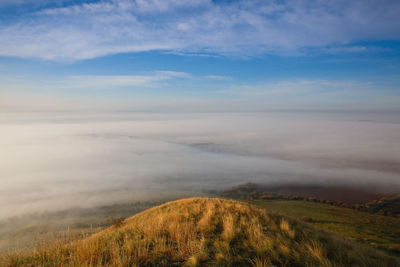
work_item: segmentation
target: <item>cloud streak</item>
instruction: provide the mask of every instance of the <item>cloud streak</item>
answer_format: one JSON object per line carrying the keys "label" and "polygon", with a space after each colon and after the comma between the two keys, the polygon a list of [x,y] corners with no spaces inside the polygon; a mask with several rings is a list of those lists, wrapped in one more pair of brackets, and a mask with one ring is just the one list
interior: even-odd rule
{"label": "cloud streak", "polygon": [[376,1],[316,1],[311,3],[304,0],[270,1],[238,1],[228,2],[224,1],[194,0],[183,1],[169,0],[137,1],[113,0],[49,8],[44,8],[33,13],[27,13],[12,22],[3,22],[0,28],[0,55],[27,58],[36,58],[59,61],[73,61],[120,53],[159,50],[182,54],[189,53],[249,56],[260,54],[298,55],[308,48],[316,48],[330,46],[330,53],[334,51],[360,49],[350,44],[358,41],[391,40],[400,38],[399,2],[390,0]]}
{"label": "cloud streak", "polygon": [[[168,71],[156,71],[137,75],[83,75],[46,79],[22,79],[18,77],[9,77],[0,79],[0,83],[4,91],[0,100],[0,107],[4,110],[142,110],[186,112],[191,111],[197,112],[212,111],[254,111],[279,109],[292,110],[353,110],[373,109],[378,110],[397,110],[400,97],[395,89],[372,82],[363,82],[351,80],[326,80],[310,79],[284,80],[273,82],[255,83],[245,83],[239,84],[233,77],[211,75],[199,76],[184,72]],[[190,88],[196,85],[196,93]]]}
{"label": "cloud streak", "polygon": [[72,76],[67,79],[62,80],[58,82],[58,85],[53,85],[53,88],[66,88],[95,89],[104,89],[108,88],[110,89],[124,87],[154,87],[159,86],[160,81],[161,82],[179,78],[188,78],[191,76],[188,74],[183,72],[167,71],[157,71],[152,74],[148,75],[88,75]]}

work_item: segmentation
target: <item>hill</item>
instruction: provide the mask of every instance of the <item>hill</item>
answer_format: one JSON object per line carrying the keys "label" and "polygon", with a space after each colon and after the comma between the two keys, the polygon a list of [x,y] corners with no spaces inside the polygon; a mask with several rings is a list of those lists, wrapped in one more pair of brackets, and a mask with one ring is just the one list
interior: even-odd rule
{"label": "hill", "polygon": [[203,198],[190,198],[171,202],[149,209],[114,225],[88,238],[68,244],[57,244],[26,253],[5,255],[0,261],[0,265],[9,266],[117,266],[172,266],[195,266],[199,265],[208,266],[325,266],[400,266],[398,260],[382,252],[324,231],[302,222],[270,212],[262,208],[232,200]]}
{"label": "hill", "polygon": [[239,198],[254,195],[266,193],[270,194],[270,197],[275,196],[289,196],[306,199],[310,198],[322,201],[336,203],[344,203],[348,205],[365,205],[374,202],[377,200],[388,200],[392,199],[396,196],[396,192],[378,192],[376,188],[364,186],[336,185],[304,184],[263,185],[265,184],[246,183],[219,192],[219,194],[228,197]]}
{"label": "hill", "polygon": [[395,196],[397,197],[384,197],[370,202],[360,207],[363,209],[368,211],[372,213],[376,213],[384,215],[389,215],[393,216],[400,217],[400,196]]}
{"label": "hill", "polygon": [[72,208],[59,211],[25,214],[0,220],[0,254],[12,250],[26,250],[63,238],[68,238],[68,240],[80,239],[84,236],[104,229],[112,224],[113,220],[121,217],[126,218],[150,208],[175,199],[169,198],[169,199],[140,202],[124,203],[109,205],[98,206],[87,208]]}

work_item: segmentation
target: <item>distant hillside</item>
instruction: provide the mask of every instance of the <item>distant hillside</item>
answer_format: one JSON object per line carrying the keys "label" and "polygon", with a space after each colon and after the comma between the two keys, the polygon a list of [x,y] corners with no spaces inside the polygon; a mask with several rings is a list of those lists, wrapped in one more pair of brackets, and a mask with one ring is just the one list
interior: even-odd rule
{"label": "distant hillside", "polygon": [[326,186],[305,185],[295,186],[268,186],[251,183],[247,183],[230,188],[219,192],[218,195],[223,197],[248,200],[253,199],[278,199],[301,200],[324,203],[354,209],[371,213],[396,217],[400,216],[400,196],[381,196],[384,194],[372,193],[365,189],[358,189],[350,187],[334,186],[330,187]]}
{"label": "distant hillside", "polygon": [[397,197],[390,197],[392,198],[384,197],[370,202],[362,206],[362,208],[372,213],[376,213],[378,214],[395,216],[399,217],[400,215],[400,196],[395,196]]}
{"label": "distant hillside", "polygon": [[0,258],[0,265],[9,266],[181,266],[347,266],[400,266],[397,259],[375,249],[355,243],[302,222],[269,212],[264,209],[232,200],[201,198],[192,198],[172,202],[144,211],[124,221],[116,221],[113,226],[88,238],[68,244],[62,244],[45,247],[28,253],[12,254]]}
{"label": "distant hillside", "polygon": [[231,197],[238,197],[238,193],[249,193],[255,190],[281,196],[294,196],[306,198],[313,198],[326,201],[341,202],[351,205],[357,204],[362,205],[375,200],[383,198],[389,198],[395,196],[394,192],[390,193],[376,192],[375,188],[334,185],[298,184],[270,185],[248,183],[241,185],[222,191],[224,192],[221,193]]}

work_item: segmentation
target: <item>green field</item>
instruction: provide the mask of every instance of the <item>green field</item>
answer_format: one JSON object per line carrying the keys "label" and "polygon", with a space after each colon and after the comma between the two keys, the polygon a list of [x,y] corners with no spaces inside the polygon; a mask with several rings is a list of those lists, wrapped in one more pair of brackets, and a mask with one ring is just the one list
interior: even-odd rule
{"label": "green field", "polygon": [[319,203],[297,200],[284,200],[275,199],[271,200],[253,200],[249,202],[265,208],[270,211],[294,217],[295,218],[306,221],[314,225],[330,231],[338,233],[348,238],[362,242],[381,249],[387,250],[394,254],[400,255],[400,219],[392,217],[378,215],[362,212],[347,208],[340,207]]}

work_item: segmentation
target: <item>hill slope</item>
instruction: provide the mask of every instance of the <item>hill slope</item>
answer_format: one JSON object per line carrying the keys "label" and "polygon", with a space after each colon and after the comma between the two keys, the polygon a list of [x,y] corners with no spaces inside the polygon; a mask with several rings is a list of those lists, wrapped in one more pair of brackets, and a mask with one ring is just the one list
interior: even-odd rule
{"label": "hill slope", "polygon": [[376,213],[380,214],[396,216],[400,218],[400,196],[396,196],[394,197],[389,197],[391,198],[386,197],[370,202],[362,206],[362,208],[372,213]]}
{"label": "hill slope", "polygon": [[263,209],[232,200],[200,198],[192,198],[171,202],[145,211],[86,239],[66,245],[55,245],[24,254],[12,254],[4,257],[0,264],[11,266],[68,266],[96,266],[100,265],[117,266],[187,265],[191,266],[202,265],[213,266],[217,265],[252,266],[398,266],[396,259],[374,249],[354,243],[306,224],[268,212]]}

